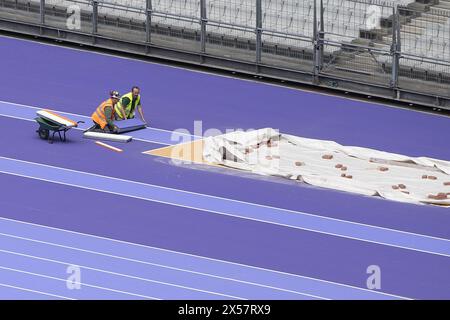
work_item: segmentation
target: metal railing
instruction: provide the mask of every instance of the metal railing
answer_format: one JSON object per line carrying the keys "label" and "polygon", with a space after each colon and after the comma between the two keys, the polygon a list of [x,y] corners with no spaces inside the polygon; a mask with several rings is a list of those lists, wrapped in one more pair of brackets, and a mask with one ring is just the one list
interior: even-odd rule
{"label": "metal railing", "polygon": [[121,40],[170,48],[233,60],[251,62],[257,66],[271,66],[310,74],[312,82],[319,83],[323,75],[328,79],[341,79],[398,90],[407,89],[413,92],[422,92],[440,97],[450,97],[450,11],[440,11],[435,9],[432,4],[419,6],[411,0],[390,1],[374,0],[149,0],[0,0],[0,15],[12,15],[14,11],[28,11],[27,20],[35,19],[38,24],[56,27],[62,30],[70,28],[66,20],[73,17],[75,8],[80,8],[80,28],[77,32],[106,36]]}

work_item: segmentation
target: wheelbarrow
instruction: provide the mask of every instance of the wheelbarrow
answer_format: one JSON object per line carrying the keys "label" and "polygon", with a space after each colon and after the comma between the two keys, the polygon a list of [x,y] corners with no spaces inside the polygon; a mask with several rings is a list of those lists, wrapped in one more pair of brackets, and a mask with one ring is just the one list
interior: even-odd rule
{"label": "wheelbarrow", "polygon": [[46,140],[50,143],[54,142],[55,135],[58,134],[61,141],[66,142],[66,132],[72,128],[77,127],[79,123],[84,123],[84,121],[80,121],[76,122],[61,116],[51,111],[47,110],[41,110],[37,112],[38,117],[34,119],[39,124],[39,128],[36,131],[41,139]]}

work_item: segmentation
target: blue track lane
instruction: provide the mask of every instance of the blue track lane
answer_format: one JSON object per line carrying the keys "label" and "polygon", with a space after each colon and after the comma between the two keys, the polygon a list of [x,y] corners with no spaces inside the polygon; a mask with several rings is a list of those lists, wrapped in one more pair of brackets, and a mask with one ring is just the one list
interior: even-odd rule
{"label": "blue track lane", "polygon": [[[229,299],[235,298],[254,299],[384,299],[401,298],[380,292],[289,274],[190,255],[91,236],[4,219],[0,219],[0,267],[15,268],[25,271],[39,270],[42,275],[63,279],[67,278],[66,270],[69,265],[78,265],[82,271],[81,282],[89,285],[161,298],[197,299],[202,298],[212,299],[216,298]],[[62,293],[52,289],[51,294]],[[71,290],[65,294],[70,297]]]}
{"label": "blue track lane", "polygon": [[[58,277],[42,275],[35,270],[31,273],[24,270],[13,268],[0,267],[0,284],[6,285],[15,286],[35,291],[38,291],[72,299],[115,299],[123,300],[138,299],[154,299],[153,297],[145,296],[141,296],[126,292],[119,292],[111,289],[100,287],[96,287],[85,284],[81,290],[69,290],[67,287],[67,275],[58,278]],[[2,298],[8,298],[7,296]]]}
{"label": "blue track lane", "polygon": [[[197,139],[198,137],[182,132],[173,132],[165,130],[152,128],[146,128],[146,129],[128,133],[125,135],[131,135],[135,140],[150,142],[165,145],[170,145],[178,143]],[[37,111],[44,108],[41,108],[26,106],[8,102],[0,101],[0,115],[2,116],[29,121],[35,121]],[[57,113],[67,117],[76,122],[81,121],[85,122],[80,124],[76,129],[85,130],[92,126],[92,122],[91,118],[87,116],[57,111],[59,110],[53,110]]]}
{"label": "blue track lane", "polygon": [[0,297],[4,300],[66,300],[68,297],[63,297],[40,292],[14,286],[4,285],[6,284],[0,284]]}
{"label": "blue track lane", "polygon": [[[80,272],[82,285],[111,289],[123,292],[129,292],[141,297],[157,297],[160,299],[173,299],[194,300],[203,299],[207,300],[216,299],[235,299],[240,297],[223,294],[203,291],[194,287],[184,287],[174,284],[176,278],[169,282],[162,282],[154,279],[158,279],[157,274],[150,278],[137,278],[120,274],[113,274],[102,270],[81,267]],[[3,251],[0,255],[1,264],[0,268],[10,268],[32,273],[37,271],[41,275],[66,280],[69,276],[66,271],[69,266],[76,263],[68,263],[68,264],[34,258],[35,256],[31,257],[8,253]],[[33,247],[28,247],[22,243],[15,243],[25,246],[18,251],[31,251],[35,249],[43,250],[42,246],[36,245]],[[79,261],[81,266],[85,265],[83,259],[79,257],[71,257],[70,261]],[[60,258],[67,261],[67,253]],[[69,295],[74,290],[66,290]],[[15,242],[10,240],[7,246]],[[284,296],[280,294],[279,297],[284,298],[289,295]],[[99,296],[92,296],[89,298],[95,298]],[[95,259],[90,263],[95,264]],[[11,247],[12,251],[15,248]],[[101,267],[106,267],[106,264]]]}
{"label": "blue track lane", "polygon": [[360,240],[445,256],[450,256],[450,244],[449,240],[402,232],[342,221],[296,212],[216,197],[146,184],[71,170],[43,165],[41,164],[0,157],[0,172],[45,181],[109,193],[198,210],[285,226],[348,238]]}
{"label": "blue track lane", "polygon": [[[0,200],[0,297],[74,299],[244,298],[305,299],[336,299],[449,298],[450,216],[445,208],[406,204],[245,174],[234,174],[227,169],[196,166],[176,166],[161,158],[141,154],[150,149],[196,139],[190,132],[195,121],[202,120],[203,131],[212,128],[221,130],[272,127],[286,133],[415,156],[426,156],[448,160],[450,155],[448,118],[308,92],[260,84],[132,60],[0,37],[0,43],[9,48],[1,54],[6,77],[0,78],[0,101],[0,144],[0,175],[2,192]],[[128,144],[111,144],[123,148],[123,153],[110,152],[83,138],[80,132],[91,125],[90,115],[112,88],[124,92],[136,83],[142,87],[144,112],[152,128],[130,133],[136,141]],[[36,111],[42,108],[51,109],[74,120],[87,122],[68,133],[68,142],[49,145],[36,136]],[[366,290],[367,265],[378,264],[382,271],[382,292]],[[68,264],[81,266],[83,290],[67,290]],[[134,80],[115,76],[117,70],[128,70]],[[186,128],[183,133],[172,133],[176,128]],[[66,68],[68,60],[78,68]]]}

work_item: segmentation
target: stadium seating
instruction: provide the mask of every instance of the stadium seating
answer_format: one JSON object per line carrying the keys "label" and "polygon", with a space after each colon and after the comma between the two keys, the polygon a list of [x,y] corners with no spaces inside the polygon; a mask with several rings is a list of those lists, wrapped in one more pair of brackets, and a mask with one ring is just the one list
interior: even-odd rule
{"label": "stadium seating", "polygon": [[[389,19],[393,12],[393,5],[407,6],[412,5],[424,6],[423,1],[405,0],[386,1],[380,0],[323,0],[325,40],[330,41],[330,45],[324,46],[325,52],[333,52],[339,47],[332,44],[351,43],[368,36],[362,33],[371,28],[368,23],[371,18],[370,7],[377,6],[380,15],[376,19]],[[436,3],[430,2],[429,7],[422,13],[402,21],[400,36],[402,47],[402,52],[430,59],[437,59],[450,62],[450,0],[441,0]],[[276,46],[301,47],[309,47],[313,36],[314,22],[314,0],[262,0],[262,11],[263,43],[269,43]],[[255,40],[256,14],[256,0],[206,0],[208,25],[206,33],[223,38],[250,41]],[[152,22],[156,25],[197,32],[200,30],[200,0],[152,0],[153,17]],[[146,0],[99,0],[99,18],[108,17],[114,19],[122,19],[144,25]],[[378,47],[388,49],[392,42],[392,30],[379,26],[380,35],[370,38]],[[46,0],[46,4],[64,8],[75,3],[66,0]],[[75,2],[85,12],[93,11],[91,1],[79,0]],[[425,66],[427,62],[409,61],[404,60],[404,64],[416,67]],[[388,62],[391,57],[380,57],[380,61]],[[35,3],[40,0],[28,0]],[[433,67],[439,71],[440,67]]]}

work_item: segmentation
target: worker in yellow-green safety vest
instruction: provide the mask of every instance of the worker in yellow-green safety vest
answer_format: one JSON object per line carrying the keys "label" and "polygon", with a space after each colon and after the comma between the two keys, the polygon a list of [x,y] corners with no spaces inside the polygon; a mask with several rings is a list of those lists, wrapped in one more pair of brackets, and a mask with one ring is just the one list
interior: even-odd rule
{"label": "worker in yellow-green safety vest", "polygon": [[140,92],[140,88],[136,86],[133,86],[132,91],[122,96],[119,101],[115,107],[115,114],[116,120],[131,119],[135,117],[135,113],[136,109],[137,109],[141,119],[146,125],[147,123],[144,117],[141,104]]}

